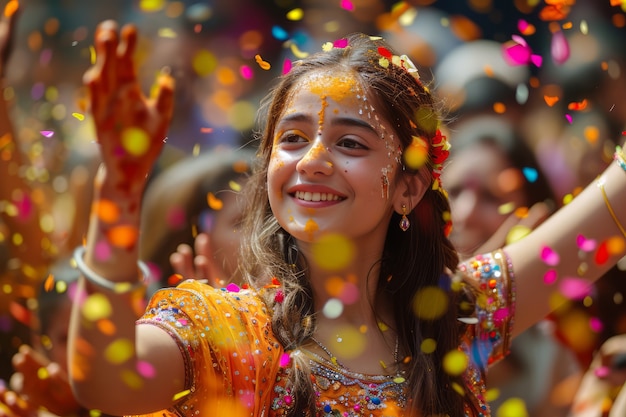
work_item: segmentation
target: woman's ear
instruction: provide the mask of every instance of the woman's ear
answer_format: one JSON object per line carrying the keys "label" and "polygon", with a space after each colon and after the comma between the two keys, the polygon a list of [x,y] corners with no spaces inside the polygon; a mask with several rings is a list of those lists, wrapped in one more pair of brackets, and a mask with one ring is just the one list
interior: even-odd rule
{"label": "woman's ear", "polygon": [[397,191],[394,197],[394,210],[400,214],[404,214],[403,210],[410,213],[421,200],[427,190],[431,186],[424,171],[422,170],[416,172],[409,172],[401,171]]}

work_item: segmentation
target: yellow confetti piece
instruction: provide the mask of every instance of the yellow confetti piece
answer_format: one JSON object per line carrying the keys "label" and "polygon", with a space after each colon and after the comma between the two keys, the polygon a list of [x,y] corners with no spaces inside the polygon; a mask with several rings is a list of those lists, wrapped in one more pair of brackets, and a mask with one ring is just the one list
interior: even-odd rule
{"label": "yellow confetti piece", "polygon": [[428,144],[424,139],[417,136],[412,136],[412,143],[408,146],[404,152],[403,156],[406,166],[414,170],[418,169],[424,165],[428,159]]}
{"label": "yellow confetti piece", "polygon": [[44,380],[50,377],[47,367],[40,367],[37,371],[37,376],[39,379]]}
{"label": "yellow confetti piece", "polygon": [[234,191],[239,192],[242,190],[242,185],[237,182],[233,180],[232,180],[230,181],[229,182],[229,188]]}
{"label": "yellow confetti piece", "polygon": [[174,395],[172,399],[175,402],[184,397],[190,394],[191,391],[189,390],[184,390]]}
{"label": "yellow confetti piece", "polygon": [[490,388],[492,389],[488,389],[485,394],[485,399],[489,402],[490,402],[494,401],[500,397],[500,390],[496,388]]}
{"label": "yellow confetti piece", "polygon": [[123,370],[121,374],[121,378],[124,383],[129,387],[136,390],[143,386],[143,380],[140,375],[135,372],[128,370]]}
{"label": "yellow confetti piece", "polygon": [[89,48],[90,54],[90,62],[92,65],[95,64],[97,56],[95,48],[92,44]]}
{"label": "yellow confetti piece", "polygon": [[142,11],[147,12],[156,12],[164,8],[165,4],[165,0],[140,0],[139,7]]}
{"label": "yellow confetti piece", "polygon": [[158,36],[162,38],[173,39],[177,39],[178,35],[176,31],[170,28],[160,28],[158,31]]}
{"label": "yellow confetti piece", "polygon": [[322,46],[322,50],[325,52],[329,52],[333,47],[333,43],[331,42],[325,42]]}
{"label": "yellow confetti piece", "polygon": [[309,56],[309,53],[304,51],[301,51],[299,48],[295,43],[291,43],[290,45],[290,49],[293,55],[297,58],[301,59],[305,58]]}
{"label": "yellow confetti piece", "polygon": [[223,201],[219,199],[211,192],[210,191],[207,195],[207,203],[210,208],[217,211],[221,210],[223,207]]}
{"label": "yellow confetti piece", "polygon": [[75,118],[80,121],[83,121],[85,118],[84,114],[76,112],[73,112],[72,115]]}
{"label": "yellow confetti piece", "polygon": [[462,352],[457,350],[452,350],[445,355],[443,361],[443,367],[445,371],[449,374],[454,376],[459,375],[464,372],[467,367],[468,363],[468,359],[466,355]]}
{"label": "yellow confetti piece", "polygon": [[520,225],[514,225],[509,231],[506,237],[506,245],[517,241],[528,235],[532,230],[532,229],[526,226]]}
{"label": "yellow confetti piece", "polygon": [[355,250],[353,242],[341,235],[337,234],[328,234],[321,237],[313,246],[313,262],[323,269],[331,271],[340,270],[348,265],[353,261],[355,254]]}
{"label": "yellow confetti piece", "polygon": [[117,339],[111,343],[105,348],[104,352],[104,356],[106,360],[113,364],[121,364],[129,360],[134,354],[134,348],[131,342],[127,339]]}
{"label": "yellow confetti piece", "polygon": [[510,202],[503,204],[498,207],[498,213],[502,215],[505,214],[509,214],[513,212],[515,208],[515,207],[514,203]]}
{"label": "yellow confetti piece", "polygon": [[86,299],[82,306],[81,310],[83,317],[89,321],[95,322],[101,319],[109,317],[112,313],[112,307],[109,301],[105,295],[101,294],[93,294]]}
{"label": "yellow confetti piece", "polygon": [[132,155],[136,156],[140,156],[146,153],[149,148],[150,144],[150,140],[148,134],[144,130],[136,128],[127,128],[122,132],[121,137],[121,141],[122,145],[127,152]]}
{"label": "yellow confetti piece", "polygon": [[498,409],[496,413],[496,417],[528,417],[529,415],[524,401],[519,398],[514,397],[508,399],[504,401]]}
{"label": "yellow confetti piece", "polygon": [[435,286],[429,286],[419,290],[413,301],[413,309],[415,313],[420,319],[431,320],[441,317],[447,310],[449,301],[448,297],[443,290]]}
{"label": "yellow confetti piece", "polygon": [[259,67],[264,70],[268,70],[271,69],[271,65],[266,60],[265,62],[261,56],[262,55],[257,54],[256,56],[255,54],[255,60]]}
{"label": "yellow confetti piece", "polygon": [[206,76],[210,74],[216,69],[218,61],[214,54],[209,51],[205,50],[201,50],[196,53],[192,60],[192,66],[194,70],[198,75],[202,77]]}
{"label": "yellow confetti piece", "polygon": [[303,9],[299,8],[295,8],[286,13],[286,18],[289,20],[294,21],[298,21],[302,19],[304,14]]}
{"label": "yellow confetti piece", "polygon": [[436,340],[431,338],[427,338],[422,341],[422,342],[420,346],[420,349],[422,352],[427,354],[432,353],[436,350],[437,344]]}

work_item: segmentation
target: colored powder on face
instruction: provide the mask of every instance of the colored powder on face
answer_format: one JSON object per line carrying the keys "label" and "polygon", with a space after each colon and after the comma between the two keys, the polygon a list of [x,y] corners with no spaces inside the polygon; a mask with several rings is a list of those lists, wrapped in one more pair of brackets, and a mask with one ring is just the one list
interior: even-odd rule
{"label": "colored powder on face", "polygon": [[354,75],[348,74],[333,75],[326,72],[322,72],[308,78],[304,83],[304,87],[309,89],[311,93],[333,100],[339,104],[347,99],[354,99],[361,90],[360,85]]}

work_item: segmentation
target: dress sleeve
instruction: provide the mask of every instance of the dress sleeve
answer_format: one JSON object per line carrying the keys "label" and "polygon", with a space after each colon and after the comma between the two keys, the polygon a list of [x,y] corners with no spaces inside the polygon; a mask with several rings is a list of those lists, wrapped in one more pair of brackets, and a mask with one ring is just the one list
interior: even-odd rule
{"label": "dress sleeve", "polygon": [[[159,290],[153,295],[143,316],[138,320],[138,324],[156,325],[170,334],[177,343],[184,359],[185,371],[185,390],[177,395],[177,402],[172,409],[154,415],[198,416],[207,415],[256,415],[270,400],[272,377],[276,372],[282,348],[271,335],[269,316],[265,304],[256,292],[250,290],[228,289],[217,289],[193,280],[187,280],[177,287]],[[224,410],[233,411],[224,414]]]}
{"label": "dress sleeve", "polygon": [[512,329],[514,321],[515,305],[515,285],[512,265],[509,258],[502,250],[477,256],[461,264],[459,269],[465,279],[475,290],[475,315],[472,319],[465,334],[464,343],[473,363],[485,373],[488,366],[498,361],[508,354],[510,349]]}

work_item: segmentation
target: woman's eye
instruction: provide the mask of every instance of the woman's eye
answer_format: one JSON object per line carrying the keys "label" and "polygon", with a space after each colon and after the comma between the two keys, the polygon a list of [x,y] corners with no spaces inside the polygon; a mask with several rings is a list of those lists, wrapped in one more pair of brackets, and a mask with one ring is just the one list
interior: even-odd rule
{"label": "woman's eye", "polygon": [[297,133],[287,133],[281,136],[280,142],[287,143],[297,143],[306,142],[306,138],[302,135]]}
{"label": "woman's eye", "polygon": [[367,147],[360,142],[354,139],[347,138],[343,138],[345,139],[341,139],[338,143],[338,146],[345,147],[343,148],[358,149],[368,149]]}

